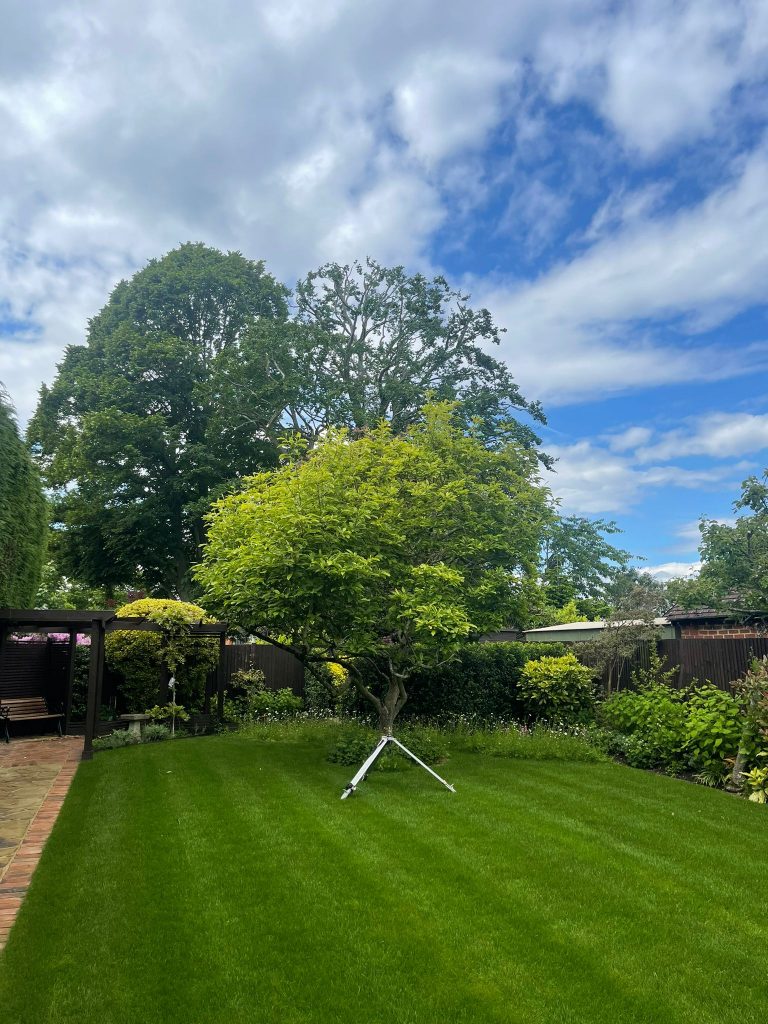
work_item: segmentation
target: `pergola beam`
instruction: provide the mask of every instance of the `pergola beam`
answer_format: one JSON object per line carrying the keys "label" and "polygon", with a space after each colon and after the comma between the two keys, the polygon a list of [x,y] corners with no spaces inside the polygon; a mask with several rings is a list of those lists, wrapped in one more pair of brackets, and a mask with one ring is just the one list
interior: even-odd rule
{"label": "pergola beam", "polygon": [[[87,760],[93,757],[93,740],[96,733],[103,684],[105,643],[106,633],[118,630],[134,631],[163,632],[162,626],[145,618],[131,617],[117,617],[114,611],[108,610],[75,611],[71,610],[37,610],[0,608],[0,649],[6,634],[25,630],[33,632],[69,632],[70,648],[67,670],[67,690],[66,725],[69,719],[74,671],[74,649],[78,633],[88,633],[91,638],[91,646],[83,759]],[[223,676],[221,664],[227,629],[226,622],[208,623],[189,623],[186,628],[190,635],[219,637],[220,653],[217,675],[217,701],[220,711],[223,703]]]}

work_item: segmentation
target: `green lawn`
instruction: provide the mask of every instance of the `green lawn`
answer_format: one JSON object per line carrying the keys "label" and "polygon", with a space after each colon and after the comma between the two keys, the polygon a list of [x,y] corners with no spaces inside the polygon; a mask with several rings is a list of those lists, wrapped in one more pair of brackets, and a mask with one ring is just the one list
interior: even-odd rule
{"label": "green lawn", "polygon": [[762,1024],[768,1019],[768,812],[719,792],[613,765],[512,760],[469,754],[454,755],[442,771],[458,790],[454,796],[417,770],[375,774],[345,803],[338,796],[352,770],[323,762],[323,747],[310,743],[268,743],[233,735],[104,752],[79,770],[0,965],[0,1022],[52,1022],[217,1024],[247,1022],[334,1024],[423,1024],[510,1022]]}

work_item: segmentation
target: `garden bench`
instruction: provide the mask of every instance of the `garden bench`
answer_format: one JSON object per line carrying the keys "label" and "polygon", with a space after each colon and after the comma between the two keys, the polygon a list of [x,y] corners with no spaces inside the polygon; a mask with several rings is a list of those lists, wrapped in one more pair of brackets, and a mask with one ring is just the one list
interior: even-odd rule
{"label": "garden bench", "polygon": [[61,719],[65,716],[60,713],[51,713],[44,697],[5,698],[0,699],[0,721],[4,727],[6,743],[10,742],[9,722],[17,721],[56,720],[59,734],[62,735]]}

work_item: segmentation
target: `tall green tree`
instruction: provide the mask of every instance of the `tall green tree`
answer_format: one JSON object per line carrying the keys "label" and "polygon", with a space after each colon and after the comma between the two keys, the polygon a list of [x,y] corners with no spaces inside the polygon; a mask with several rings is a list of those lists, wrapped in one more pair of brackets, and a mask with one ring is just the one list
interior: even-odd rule
{"label": "tall green tree", "polygon": [[38,472],[19,433],[11,406],[6,394],[0,384],[0,606],[25,607],[33,606],[42,568],[46,541],[47,509]]}
{"label": "tall green tree", "polygon": [[[357,689],[377,708],[381,729],[387,733],[407,699],[409,681],[415,670],[448,661],[465,642],[520,619],[525,580],[535,574],[542,528],[549,513],[549,495],[538,479],[536,453],[516,444],[492,451],[455,421],[455,409],[446,403],[428,407],[424,419],[399,433],[386,421],[359,436],[342,429],[329,432],[306,456],[248,480],[242,492],[222,499],[211,516],[208,545],[196,574],[205,591],[208,607],[271,643],[288,648],[306,663],[333,662],[346,666]],[[365,681],[372,676],[378,682],[372,689]]]}
{"label": "tall green tree", "polygon": [[697,578],[670,581],[669,592],[682,607],[706,607],[725,608],[738,615],[754,611],[768,611],[768,470],[760,477],[752,476],[743,481],[739,498],[732,505],[737,515],[733,524],[705,518],[699,520],[701,568]]}
{"label": "tall green tree", "polygon": [[275,414],[260,401],[260,381],[250,381],[250,420],[246,423],[228,421],[221,393],[230,354],[236,352],[246,331],[262,320],[285,320],[287,290],[265,271],[264,266],[235,252],[223,253],[199,243],[186,243],[116,286],[103,310],[90,321],[86,344],[69,346],[52,388],[44,388],[29,433],[49,486],[55,491],[56,561],[62,574],[90,586],[113,588],[135,584],[166,594],[188,597],[192,591],[189,569],[204,538],[203,517],[211,501],[231,480],[276,462],[276,449],[267,429]]}
{"label": "tall green tree", "polygon": [[246,382],[267,377],[285,404],[283,421],[312,443],[330,427],[345,426],[357,432],[374,426],[384,418],[398,433],[418,421],[427,400],[461,400],[466,420],[481,419],[487,444],[514,442],[533,449],[541,442],[527,421],[544,423],[542,407],[524,399],[507,366],[486,351],[499,343],[501,333],[487,309],[472,309],[467,295],[452,288],[442,276],[430,280],[420,274],[408,275],[403,267],[387,268],[370,259],[348,265],[326,264],[297,282],[295,318],[287,325],[261,321],[248,333],[241,350],[254,369],[237,377],[234,360],[229,395],[232,404],[240,403],[244,422],[251,415],[252,398]]}

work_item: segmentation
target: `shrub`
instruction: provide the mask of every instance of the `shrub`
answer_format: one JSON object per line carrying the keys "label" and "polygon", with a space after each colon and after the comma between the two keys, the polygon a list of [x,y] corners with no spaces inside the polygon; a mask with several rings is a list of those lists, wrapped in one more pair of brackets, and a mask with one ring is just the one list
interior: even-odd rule
{"label": "shrub", "polygon": [[[437,668],[415,672],[407,684],[409,699],[397,721],[415,718],[443,721],[463,716],[482,721],[521,720],[525,714],[525,708],[520,698],[519,685],[521,671],[527,662],[545,655],[563,655],[569,650],[566,644],[538,642],[475,643],[463,649],[455,659]],[[371,706],[352,690],[342,701],[342,710],[368,716]],[[373,675],[368,675],[365,682],[378,693],[379,683]]]}
{"label": "shrub", "polygon": [[159,723],[150,723],[145,726],[142,737],[142,742],[156,742],[165,740],[171,738],[171,730],[166,726]]}
{"label": "shrub", "polygon": [[134,630],[116,630],[106,636],[106,658],[108,666],[123,676],[119,689],[126,712],[140,711],[157,701],[162,673],[165,667],[175,674],[177,682],[177,695],[180,701],[194,710],[200,710],[207,674],[217,666],[219,654],[218,638],[191,636],[184,627],[193,623],[213,621],[202,608],[190,603],[169,600],[143,599],[117,608],[117,616],[143,616],[164,628],[162,633]]}
{"label": "shrub", "polygon": [[232,675],[224,703],[224,721],[236,723],[245,723],[267,718],[284,718],[293,716],[303,709],[303,700],[286,687],[275,691],[266,688],[264,673],[258,669],[252,668],[237,671]]}
{"label": "shrub", "polygon": [[[335,742],[327,757],[329,762],[359,767],[372,752],[381,736],[376,731],[361,725],[348,725],[341,729]],[[411,726],[398,733],[398,739],[414,754],[427,764],[434,765],[447,758],[449,748],[447,738],[438,728]],[[377,770],[396,770],[404,766],[404,762],[413,763],[411,759],[394,745],[390,745],[385,753],[378,758],[375,766]]]}
{"label": "shrub", "polygon": [[[768,803],[768,765],[761,767],[755,767],[745,775],[744,780],[746,791],[750,801],[763,804]],[[768,751],[761,753],[757,756],[768,757]]]}
{"label": "shrub", "polygon": [[691,768],[703,773],[713,770],[724,769],[724,760],[736,757],[743,728],[743,720],[737,698],[709,683],[694,690],[686,702],[685,749]]}
{"label": "shrub", "polygon": [[527,718],[531,720],[569,724],[588,720],[593,715],[593,677],[590,669],[580,664],[575,654],[569,653],[559,657],[546,656],[526,662],[522,670],[519,682],[519,693]]}
{"label": "shrub", "polygon": [[93,748],[97,750],[112,749],[139,744],[142,739],[136,734],[127,730],[117,730],[105,736],[94,738],[93,743]]}
{"label": "shrub", "polygon": [[682,693],[662,684],[652,684],[635,691],[622,691],[607,698],[597,710],[600,723],[624,738],[617,739],[616,752],[622,754],[631,766],[641,768],[657,768],[680,770],[686,766],[685,746],[687,714]]}

